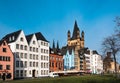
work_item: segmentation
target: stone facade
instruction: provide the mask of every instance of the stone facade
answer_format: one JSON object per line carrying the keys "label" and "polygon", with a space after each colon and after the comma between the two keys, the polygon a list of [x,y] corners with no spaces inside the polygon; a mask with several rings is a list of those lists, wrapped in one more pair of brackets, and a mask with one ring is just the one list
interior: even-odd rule
{"label": "stone facade", "polygon": [[80,31],[78,27],[77,22],[75,21],[73,33],[72,38],[71,35],[70,31],[68,31],[67,36],[67,44],[68,48],[70,46],[76,47],[74,49],[74,53],[75,57],[74,55],[74,61],[75,69],[77,70],[84,70],[84,64],[83,62],[82,66],[83,64],[82,68],[83,67],[82,69],[80,69],[80,64],[81,66],[80,62],[79,53],[78,51],[82,48],[84,48],[84,32],[83,30],[80,37]]}

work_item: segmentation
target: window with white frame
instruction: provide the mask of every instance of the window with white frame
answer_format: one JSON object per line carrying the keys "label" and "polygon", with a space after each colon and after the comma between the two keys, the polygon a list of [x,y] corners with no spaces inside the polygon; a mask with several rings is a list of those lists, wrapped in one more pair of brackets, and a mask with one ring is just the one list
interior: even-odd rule
{"label": "window with white frame", "polygon": [[22,52],[20,56],[21,56],[22,59],[23,57],[23,53]]}
{"label": "window with white frame", "polygon": [[19,58],[19,52],[16,52],[16,58]]}
{"label": "window with white frame", "polygon": [[24,56],[25,59],[27,59],[27,53],[25,53]]}
{"label": "window with white frame", "polygon": [[24,40],[22,36],[20,39],[20,41],[22,41],[23,43]]}
{"label": "window with white frame", "polygon": [[20,49],[23,50],[23,45],[20,45]]}
{"label": "window with white frame", "polygon": [[24,49],[25,50],[27,50],[27,46],[25,44]]}
{"label": "window with white frame", "polygon": [[19,61],[16,61],[16,67],[19,67]]}
{"label": "window with white frame", "polygon": [[19,49],[19,44],[16,44],[16,49]]}
{"label": "window with white frame", "polygon": [[35,41],[33,41],[33,44],[35,44]]}

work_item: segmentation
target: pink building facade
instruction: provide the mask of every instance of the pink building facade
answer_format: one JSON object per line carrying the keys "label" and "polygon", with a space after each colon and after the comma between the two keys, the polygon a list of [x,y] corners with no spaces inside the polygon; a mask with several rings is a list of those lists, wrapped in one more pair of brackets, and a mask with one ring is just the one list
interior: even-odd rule
{"label": "pink building facade", "polygon": [[14,59],[13,54],[11,50],[6,42],[7,41],[1,40],[0,43],[0,78],[1,80],[4,74],[5,79],[8,80],[12,80],[14,77],[13,71],[14,73],[13,69],[15,68],[13,66],[14,62],[13,64]]}

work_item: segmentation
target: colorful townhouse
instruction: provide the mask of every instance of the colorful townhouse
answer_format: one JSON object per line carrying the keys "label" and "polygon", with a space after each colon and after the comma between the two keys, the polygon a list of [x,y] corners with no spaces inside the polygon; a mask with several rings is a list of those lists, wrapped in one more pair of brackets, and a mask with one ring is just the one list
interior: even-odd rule
{"label": "colorful townhouse", "polygon": [[14,67],[13,69],[14,63],[13,65],[14,61],[14,57],[12,52],[10,48],[9,47],[9,46],[5,40],[0,40],[0,79],[2,79],[2,77],[3,77],[8,80],[13,80],[14,78],[14,69],[13,71]]}
{"label": "colorful townhouse", "polygon": [[49,63],[50,68],[50,72],[56,72],[63,71],[64,68],[63,63],[64,65],[63,58],[63,54],[62,56],[59,48],[59,44],[57,42],[57,47],[55,49],[55,45],[53,40],[53,46],[54,47],[50,48],[50,65]]}
{"label": "colorful townhouse", "polygon": [[[4,40],[6,40],[14,55],[14,78],[20,78],[37,77],[44,77],[49,75],[49,43],[45,38],[40,32],[32,34],[25,36],[24,32],[22,31],[24,30],[20,30],[15,32],[5,35],[7,36],[3,37]],[[44,58],[44,59],[42,58],[43,56]]]}
{"label": "colorful townhouse", "polygon": [[71,70],[75,69],[74,60],[75,56],[74,58],[74,48],[73,47],[69,47],[63,51],[63,55],[64,63],[64,69],[65,71],[70,70]]}

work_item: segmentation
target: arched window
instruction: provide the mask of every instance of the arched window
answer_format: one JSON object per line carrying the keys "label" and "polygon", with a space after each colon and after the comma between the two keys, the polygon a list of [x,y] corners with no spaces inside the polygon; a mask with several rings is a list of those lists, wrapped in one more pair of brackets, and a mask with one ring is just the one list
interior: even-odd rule
{"label": "arched window", "polygon": [[24,41],[22,37],[21,36],[20,41]]}
{"label": "arched window", "polygon": [[33,44],[35,44],[35,41],[33,41]]}

